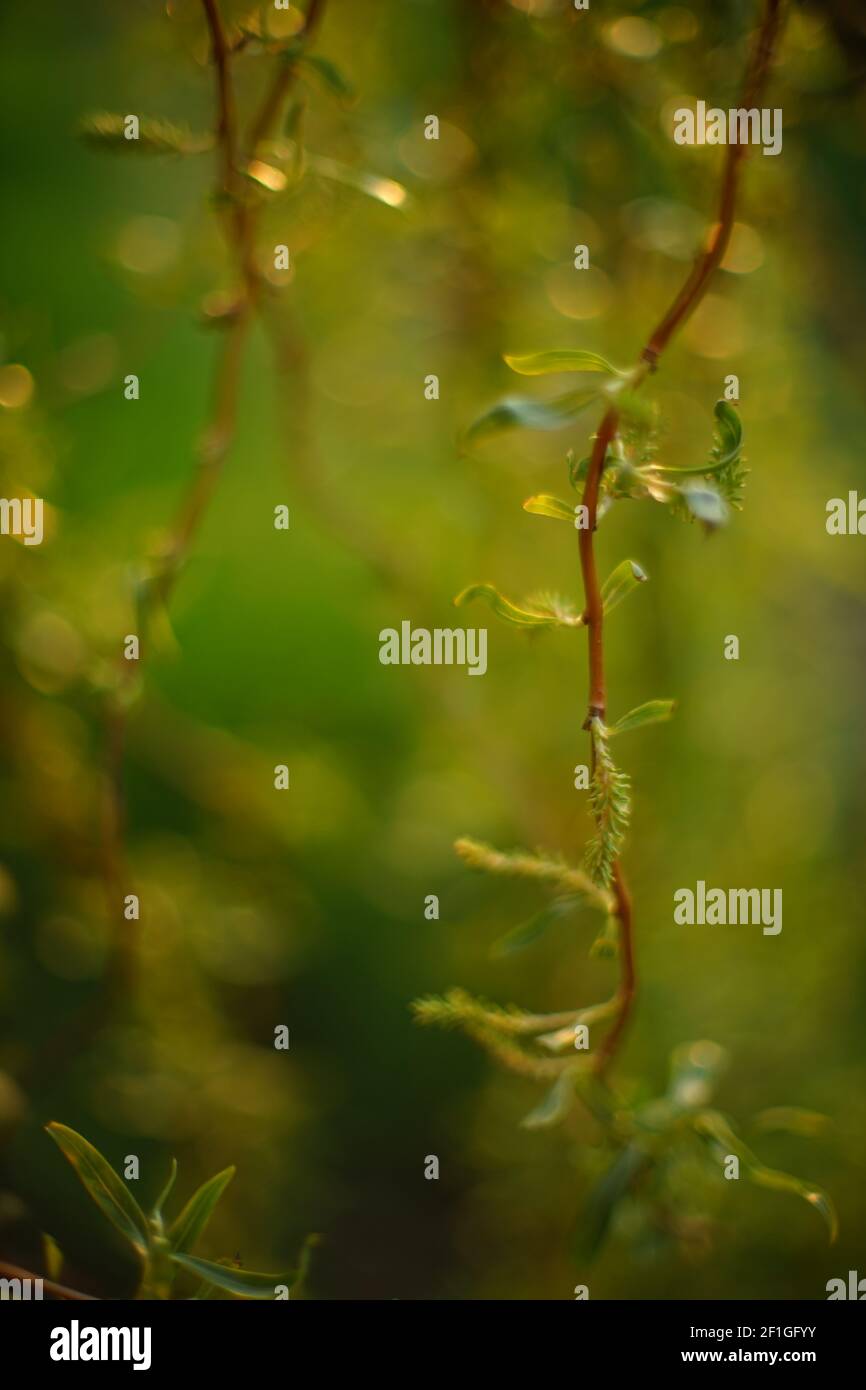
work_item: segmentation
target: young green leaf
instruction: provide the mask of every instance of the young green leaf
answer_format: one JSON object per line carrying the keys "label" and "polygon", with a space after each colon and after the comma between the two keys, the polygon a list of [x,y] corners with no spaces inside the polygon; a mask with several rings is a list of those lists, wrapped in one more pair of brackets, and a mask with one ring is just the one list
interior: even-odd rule
{"label": "young green leaf", "polygon": [[575,1096],[573,1078],[571,1073],[567,1071],[558,1076],[550,1089],[541,1101],[521,1122],[521,1128],[537,1129],[551,1127],[561,1121],[567,1115]]}
{"label": "young green leaf", "polygon": [[574,506],[567,503],[554,496],[546,494],[538,494],[527,499],[523,504],[523,509],[529,513],[568,521],[573,525],[575,521],[576,510]]}
{"label": "young green leaf", "polygon": [[815,1186],[784,1172],[766,1167],[756,1157],[738,1138],[723,1115],[716,1111],[702,1111],[693,1118],[695,1131],[711,1146],[718,1160],[724,1160],[729,1155],[737,1156],[746,1175],[756,1185],[797,1195],[818,1211],[828,1226],[830,1244],[836,1240],[838,1233],[838,1220],[832,1200],[825,1192]]}
{"label": "young green leaf", "polygon": [[49,1279],[56,1282],[60,1280],[64,1262],[64,1255],[54,1238],[47,1233],[42,1233],[42,1248],[45,1271]]}
{"label": "young green leaf", "polygon": [[728,401],[721,399],[715,403],[714,414],[718,427],[718,463],[725,464],[731,462],[741,448],[742,438],[742,422],[739,414]]}
{"label": "young green leaf", "polygon": [[164,1206],[173,1189],[177,1174],[178,1168],[176,1159],[172,1156],[169,1175],[152,1208],[151,1213],[151,1218],[155,1220],[161,1220]]}
{"label": "young green leaf", "polygon": [[218,1202],[225,1188],[234,1176],[236,1170],[232,1165],[204,1183],[189,1200],[166,1234],[173,1253],[186,1253],[191,1250],[205,1229]]}
{"label": "young green leaf", "polygon": [[650,1155],[636,1143],[630,1143],[620,1151],[607,1171],[595,1185],[588,1197],[576,1245],[576,1251],[580,1259],[591,1259],[597,1254],[608,1232],[613,1215],[620,1202],[651,1163]]}
{"label": "young green leaf", "polygon": [[647,581],[648,576],[637,562],[630,560],[625,560],[618,565],[603,584],[601,594],[605,616],[611,612],[617,605],[641,584]]}
{"label": "young green leaf", "polygon": [[317,54],[306,54],[302,52],[295,54],[287,52],[287,59],[291,64],[300,66],[301,70],[310,69],[330,92],[345,103],[353,101],[356,95],[354,87],[334,62]]}
{"label": "young green leaf", "polygon": [[577,894],[557,899],[525,922],[512,929],[496,940],[490,948],[490,953],[495,958],[500,958],[510,955],[527,947],[540,938],[556,922],[583,906],[582,900]]}
{"label": "young green leaf", "polygon": [[[454,606],[461,607],[476,599],[482,599],[489,604],[497,616],[512,625],[520,627],[547,628],[565,625],[561,618],[552,613],[520,607],[509,600],[490,584],[476,584],[468,587],[455,597]],[[573,625],[578,625],[576,619]]]}
{"label": "young green leaf", "polygon": [[599,397],[598,389],[589,389],[565,394],[547,401],[541,401],[519,397],[510,397],[494,406],[471,425],[465,435],[466,442],[474,442],[496,432],[517,427],[546,431],[562,429],[571,423],[581,411]]}
{"label": "young green leaf", "polygon": [[121,1180],[98,1150],[79,1134],[66,1126],[52,1121],[45,1128],[70,1163],[88,1194],[104,1214],[139,1253],[144,1254],[148,1245],[148,1227],[146,1217]]}
{"label": "young green leaf", "polygon": [[169,1257],[173,1262],[192,1273],[196,1274],[211,1284],[245,1298],[263,1300],[274,1299],[277,1285],[291,1286],[296,1277],[296,1271],[269,1274],[237,1269],[174,1251]]}
{"label": "young green leaf", "polygon": [[672,717],[676,701],[666,699],[648,701],[620,718],[614,725],[608,727],[607,732],[609,737],[633,730],[650,724],[667,721]]}
{"label": "young green leaf", "polygon": [[562,372],[601,372],[614,376],[626,376],[600,355],[590,351],[565,349],[545,351],[523,355],[506,355],[504,359],[507,365],[519,375],[534,376]]}
{"label": "young green leaf", "polygon": [[308,168],[323,178],[348,186],[391,208],[402,209],[409,204],[409,193],[403,185],[394,180],[358,170],[326,156],[316,155],[307,152],[306,159]]}

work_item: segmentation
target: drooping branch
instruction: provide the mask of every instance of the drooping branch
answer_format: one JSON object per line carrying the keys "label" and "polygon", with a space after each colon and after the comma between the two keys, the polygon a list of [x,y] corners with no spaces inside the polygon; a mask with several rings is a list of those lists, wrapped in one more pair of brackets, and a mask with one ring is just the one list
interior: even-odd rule
{"label": "drooping branch", "polygon": [[[197,466],[168,533],[168,539],[142,594],[140,606],[139,659],[134,662],[121,655],[117,661],[115,686],[106,699],[104,714],[105,743],[100,834],[100,865],[109,918],[115,924],[130,880],[126,860],[126,801],[124,779],[129,711],[143,664],[149,652],[149,624],[156,608],[166,608],[216,491],[235,437],[243,362],[253,314],[261,307],[261,280],[255,262],[255,241],[260,209],[244,187],[240,127],[232,70],[233,51],[218,0],[201,0],[211,44],[215,82],[214,144],[217,154],[217,201],[224,213],[227,244],[238,277],[239,293],[223,336],[214,373],[209,420],[199,444]],[[105,1023],[118,997],[128,991],[134,977],[134,954],[130,923],[123,919],[113,932],[111,953],[100,991],[84,1010],[53,1033],[41,1046],[30,1070],[36,1074],[65,1065]],[[279,57],[276,77],[251,121],[250,145],[267,137],[279,115],[295,75],[294,67]],[[310,0],[301,37],[307,42],[322,21],[326,0]]]}
{"label": "drooping branch", "polygon": [[[651,334],[627,386],[637,390],[649,372],[656,370],[662,352],[704,297],[712,277],[724,257],[733,228],[745,145],[731,143],[727,148],[720,189],[718,219],[706,247],[673,302]],[[598,497],[608,449],[617,436],[618,412],[612,405],[605,413],[594,442],[583,497],[587,512],[587,529],[579,531],[580,557],[586,605],[585,615],[589,658],[589,684],[588,713],[584,728],[590,728],[594,718],[604,719],[606,696],[604,672],[603,610],[600,598],[594,552]],[[637,991],[632,902],[622,867],[618,859],[614,866],[612,882],[619,924],[621,969],[616,1020],[596,1056],[596,1071],[603,1075],[619,1047],[631,1015]],[[747,109],[757,106],[763,98],[782,24],[783,0],[764,0],[763,16],[749,59],[740,105]]]}

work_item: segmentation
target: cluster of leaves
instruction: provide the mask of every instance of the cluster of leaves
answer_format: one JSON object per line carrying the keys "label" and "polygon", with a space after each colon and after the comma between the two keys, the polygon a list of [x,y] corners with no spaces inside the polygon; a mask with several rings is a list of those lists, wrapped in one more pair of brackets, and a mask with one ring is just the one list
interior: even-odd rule
{"label": "cluster of leaves", "polygon": [[[461,989],[415,1002],[419,1022],[462,1029],[500,1063],[521,1076],[553,1082],[544,1098],[522,1121],[527,1128],[544,1128],[562,1121],[578,1096],[601,1127],[600,1171],[591,1190],[577,1247],[582,1260],[594,1255],[617,1217],[629,1208],[655,1240],[672,1236],[684,1243],[706,1228],[703,1216],[683,1217],[690,1198],[679,1191],[679,1176],[696,1163],[711,1187],[722,1182],[723,1163],[733,1155],[751,1182],[801,1196],[824,1216],[833,1240],[837,1221],[828,1195],[790,1175],[766,1168],[737,1137],[726,1117],[706,1106],[725,1055],[715,1043],[702,1042],[679,1047],[673,1057],[670,1087],[663,1097],[626,1104],[600,1078],[585,1048],[589,1026],[609,1023],[623,1006],[620,995],[575,1011],[539,1015],[473,998]],[[621,425],[604,461],[596,521],[621,500],[649,500],[666,504],[674,515],[699,521],[709,531],[724,523],[741,503],[746,472],[742,459],[742,429],[738,413],[723,399],[715,405],[715,438],[707,463],[677,469],[659,463],[655,413],[635,395],[646,367],[626,374],[593,352],[560,350],[505,359],[511,368],[526,377],[565,372],[592,374],[600,382],[543,402],[511,396],[488,411],[467,431],[470,442],[518,426],[539,430],[562,429],[593,402],[615,407]],[[472,868],[534,880],[554,890],[546,908],[498,939],[492,951],[499,956],[528,947],[558,921],[585,907],[599,912],[604,922],[590,949],[593,956],[615,956],[619,948],[620,923],[611,884],[631,816],[630,779],[615,765],[610,744],[618,735],[671,718],[675,702],[663,699],[647,701],[609,726],[595,713],[588,721],[593,753],[589,800],[595,828],[580,870],[549,854],[517,850],[507,854],[466,839],[457,842],[456,851]],[[457,606],[481,598],[504,623],[525,629],[580,628],[587,615],[557,595],[539,595],[517,604],[488,583],[471,585],[455,598]],[[648,578],[636,561],[626,560],[616,567],[601,590],[604,617]],[[546,493],[528,498],[523,508],[532,514],[587,526],[586,509]],[[567,455],[570,486],[582,497],[590,461]]]}
{"label": "cluster of leaves", "polygon": [[[825,1221],[831,1243],[837,1236],[837,1219],[833,1203],[825,1191],[790,1174],[765,1166],[736,1133],[726,1115],[710,1106],[715,1085],[728,1060],[719,1044],[705,1040],[678,1046],[671,1057],[669,1085],[663,1095],[625,1105],[586,1078],[577,1086],[582,1100],[602,1127],[603,1141],[590,1160],[596,1170],[577,1234],[575,1253],[583,1263],[594,1259],[612,1230],[628,1236],[639,1253],[651,1255],[670,1243],[689,1255],[702,1253],[711,1243],[712,1224],[706,1213],[722,1202],[726,1185],[725,1168],[736,1158],[740,1178],[758,1186],[796,1196],[807,1202]],[[784,1111],[784,1124],[774,1125],[797,1133],[814,1132],[826,1117],[791,1109]],[[758,1116],[755,1125],[760,1128],[765,1117]]]}
{"label": "cluster of leaves", "polygon": [[279,1288],[298,1291],[305,1277],[312,1241],[307,1242],[296,1270],[274,1274],[247,1271],[231,1260],[212,1262],[191,1253],[207,1227],[216,1206],[236,1170],[230,1166],[203,1184],[190,1198],[176,1217],[168,1225],[162,1212],[178,1175],[176,1160],[172,1160],[170,1175],[148,1215],[143,1211],[127,1187],[100,1152],[83,1137],[67,1126],[54,1122],[46,1128],[72,1166],[81,1183],[100,1211],[130,1244],[141,1264],[138,1299],[172,1299],[176,1277],[180,1274],[193,1275],[196,1284],[190,1296],[195,1301],[227,1294],[244,1299],[274,1299]]}
{"label": "cluster of leaves", "polygon": [[[484,439],[493,433],[517,427],[539,430],[559,430],[569,426],[584,409],[596,403],[615,404],[623,422],[623,431],[607,452],[598,514],[600,520],[615,500],[652,500],[669,506],[674,515],[699,521],[709,530],[727,523],[732,508],[741,508],[746,472],[742,457],[742,426],[736,410],[724,399],[715,404],[715,435],[708,461],[684,468],[659,463],[655,412],[634,391],[635,374],[622,371],[594,352],[568,349],[505,357],[507,364],[518,374],[530,376],[564,373],[588,374],[599,378],[599,382],[545,401],[511,396],[482,415],[466,434],[469,441]],[[575,509],[559,499],[547,497],[525,503],[528,511],[572,521]],[[577,460],[570,451],[567,459],[570,485],[582,494],[590,457]]]}

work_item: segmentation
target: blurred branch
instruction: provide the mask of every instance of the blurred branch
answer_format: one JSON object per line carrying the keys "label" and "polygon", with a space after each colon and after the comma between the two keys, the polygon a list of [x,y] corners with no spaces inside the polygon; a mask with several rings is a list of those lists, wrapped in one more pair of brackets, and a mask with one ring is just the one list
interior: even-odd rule
{"label": "blurred branch", "polygon": [[[691,273],[670,307],[652,334],[642,355],[653,371],[661,354],[676,331],[683,325],[702,299],[712,276],[724,257],[733,227],[741,167],[747,150],[747,144],[731,143],[727,147],[719,200],[718,219],[706,251],[696,262]],[[764,15],[750,59],[739,105],[741,109],[751,109],[761,102],[782,21],[783,0],[765,0]]]}
{"label": "blurred branch", "polygon": [[21,1280],[28,1280],[32,1283],[38,1280],[41,1282],[43,1292],[56,1299],[82,1301],[100,1301],[92,1296],[65,1286],[4,1261],[0,1261],[0,1275],[6,1278]]}
{"label": "blurred branch", "polygon": [[[238,297],[225,330],[215,369],[210,417],[199,445],[197,467],[170,529],[168,542],[144,591],[139,611],[139,653],[137,662],[119,656],[115,686],[107,697],[105,712],[105,763],[101,837],[102,873],[110,922],[113,926],[111,955],[98,996],[46,1040],[32,1064],[35,1072],[67,1064],[106,1021],[120,996],[128,991],[134,977],[133,927],[119,914],[129,877],[125,853],[127,816],[124,782],[129,714],[148,647],[149,623],[156,609],[167,606],[193,544],[212,501],[235,438],[242,369],[251,321],[260,301],[261,280],[255,262],[255,240],[261,206],[244,186],[241,175],[237,107],[232,70],[232,52],[218,0],[202,0],[211,46],[215,78],[215,143],[218,161],[217,205],[225,214],[227,244],[240,281]],[[251,125],[252,140],[265,139],[277,118],[294,76],[294,67],[280,60],[277,75]],[[308,40],[322,19],[325,0],[312,0],[301,37]]]}

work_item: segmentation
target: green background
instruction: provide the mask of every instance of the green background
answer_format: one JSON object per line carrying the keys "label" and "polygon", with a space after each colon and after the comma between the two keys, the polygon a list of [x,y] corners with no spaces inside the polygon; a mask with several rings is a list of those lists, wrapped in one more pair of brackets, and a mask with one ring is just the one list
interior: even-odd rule
{"label": "green background", "polygon": [[[212,207],[213,156],[126,158],[88,148],[75,127],[88,110],[137,112],[213,129],[213,87],[196,3],[79,3],[5,6],[0,22],[3,171],[2,361],[27,367],[35,387],[27,405],[0,407],[2,495],[30,489],[50,507],[51,531],[38,549],[0,538],[0,1025],[0,1256],[37,1268],[39,1229],[50,1230],[69,1254],[65,1280],[118,1296],[134,1273],[40,1126],[54,1118],[81,1130],[115,1162],[139,1155],[143,1200],[160,1187],[171,1153],[180,1159],[179,1196],[228,1162],[239,1169],[201,1250],[261,1269],[286,1267],[307,1232],[322,1233],[308,1292],[321,1298],[568,1298],[585,1281],[593,1298],[823,1298],[825,1281],[864,1264],[863,674],[863,538],[826,535],[825,503],[864,485],[866,321],[864,29],[855,4],[795,8],[767,101],[785,112],[782,156],[748,158],[732,262],[644,390],[661,405],[663,460],[683,467],[705,458],[725,375],[738,374],[749,475],[744,513],[711,538],[650,503],[616,506],[598,533],[601,571],[632,555],[651,576],[606,627],[610,716],[658,696],[678,699],[676,719],[617,746],[636,793],[626,866],[635,901],[640,1000],[616,1074],[635,1096],[658,1093],[676,1044],[711,1037],[731,1054],[717,1102],[767,1163],[807,1177],[833,1193],[842,1226],[836,1247],[805,1203],[742,1183],[718,1183],[711,1240],[640,1254],[617,1228],[591,1269],[572,1262],[595,1133],[581,1113],[550,1133],[519,1128],[540,1089],[499,1071],[464,1038],[416,1028],[410,1000],[454,985],[538,1011],[576,1007],[607,997],[616,966],[587,958],[593,926],[576,917],[522,955],[492,960],[490,942],[541,905],[536,890],[470,873],[451,852],[457,836],[551,848],[578,862],[589,821],[572,769],[585,760],[586,646],[579,633],[524,637],[477,607],[456,618],[450,599],[469,582],[489,580],[514,597],[549,588],[580,599],[575,534],[520,509],[530,492],[567,493],[565,448],[585,452],[593,416],[563,434],[513,434],[463,450],[459,432],[502,393],[554,389],[511,376],[501,354],[574,345],[630,364],[681,282],[713,213],[722,150],[674,147],[664,117],[681,98],[734,106],[755,11],[753,4],[562,3],[357,0],[328,7],[318,43],[360,92],[350,109],[310,87],[308,149],[405,185],[411,198],[400,211],[315,174],[267,205],[259,247],[290,246],[293,272],[279,296],[296,363],[280,377],[259,329],[246,354],[237,440],[170,607],[175,643],[152,653],[130,721],[128,858],[143,912],[140,927],[108,922],[100,873],[104,679],[134,621],[129,574],[167,528],[196,464],[220,330],[201,327],[201,300],[234,284]],[[407,619],[417,626],[488,626],[489,671],[380,666],[378,631]],[[672,892],[703,878],[709,885],[781,887],[785,928],[674,926]],[[111,932],[134,931],[135,984],[98,1023]],[[830,1117],[817,1139],[758,1131],[755,1115],[784,1104]],[[236,62],[243,111],[256,101],[270,60],[247,55]],[[276,763],[291,767],[290,791],[272,790]],[[292,1030],[288,1054],[271,1046],[276,1023]],[[591,270],[573,270],[575,244],[589,245]],[[276,504],[291,507],[290,531],[273,530]],[[439,115],[440,141],[423,141],[426,114]],[[727,634],[740,636],[740,661],[722,659]],[[135,372],[142,398],[124,400],[123,376]],[[440,920],[424,920],[424,897],[439,895]],[[440,1158],[440,1181],[423,1179],[429,1154]],[[80,1042],[58,1030],[84,1019]]]}

